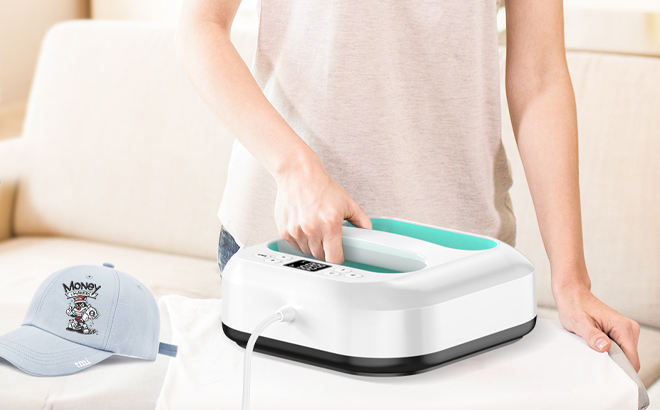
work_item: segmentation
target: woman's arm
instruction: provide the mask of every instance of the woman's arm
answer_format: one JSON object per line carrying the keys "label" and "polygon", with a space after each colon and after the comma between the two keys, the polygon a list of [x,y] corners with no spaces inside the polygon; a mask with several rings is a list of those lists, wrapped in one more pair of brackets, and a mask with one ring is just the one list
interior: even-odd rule
{"label": "woman's arm", "polygon": [[506,0],[507,28],[506,89],[511,121],[535,208],[544,245],[549,258],[552,276],[552,289],[563,326],[584,338],[592,348],[598,351],[609,351],[610,343],[606,333],[619,344],[636,370],[640,367],[637,351],[639,325],[608,307],[592,295],[583,250],[578,173],[578,144],[575,100],[566,62],[563,32],[563,6],[561,0],[536,1]]}
{"label": "woman's arm", "polygon": [[176,50],[179,63],[206,104],[222,123],[266,169],[275,178],[278,188],[275,215],[280,235],[291,245],[319,259],[337,263],[344,262],[341,244],[341,223],[345,218],[360,227],[371,228],[370,221],[359,206],[327,172],[318,157],[304,141],[298,136],[266,98],[230,40],[231,26],[241,0],[186,0],[183,5],[182,12],[176,37]]}

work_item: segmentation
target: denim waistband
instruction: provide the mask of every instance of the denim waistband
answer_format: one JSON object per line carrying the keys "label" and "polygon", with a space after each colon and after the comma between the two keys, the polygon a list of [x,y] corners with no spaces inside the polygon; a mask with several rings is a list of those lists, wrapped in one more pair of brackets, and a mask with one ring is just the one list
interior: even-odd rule
{"label": "denim waistband", "polygon": [[222,225],[220,233],[218,247],[218,265],[220,269],[220,274],[222,277],[222,272],[224,268],[229,260],[240,248],[233,237]]}

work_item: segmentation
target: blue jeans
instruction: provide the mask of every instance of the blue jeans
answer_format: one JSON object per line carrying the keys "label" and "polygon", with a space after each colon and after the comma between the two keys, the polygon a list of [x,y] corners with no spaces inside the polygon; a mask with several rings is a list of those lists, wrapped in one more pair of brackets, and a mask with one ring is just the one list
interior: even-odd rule
{"label": "blue jeans", "polygon": [[224,268],[229,260],[240,248],[240,247],[235,241],[233,237],[230,233],[225,230],[226,229],[222,225],[219,239],[218,250],[218,265],[220,269],[220,274],[222,277],[222,272]]}

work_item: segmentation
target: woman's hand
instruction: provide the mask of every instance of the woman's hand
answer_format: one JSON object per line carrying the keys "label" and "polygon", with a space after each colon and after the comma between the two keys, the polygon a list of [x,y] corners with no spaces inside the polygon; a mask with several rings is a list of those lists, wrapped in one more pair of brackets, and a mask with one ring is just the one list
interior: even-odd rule
{"label": "woman's hand", "polygon": [[307,254],[311,254],[317,259],[339,264],[344,262],[342,243],[342,221],[347,220],[358,227],[371,229],[371,221],[362,209],[328,173],[318,159],[314,158],[291,170],[284,175],[276,178],[278,188],[275,207],[275,218],[280,236],[293,247]]}
{"label": "woman's hand", "polygon": [[622,315],[602,302],[594,296],[586,285],[580,284],[574,284],[554,291],[557,306],[561,323],[568,330],[584,338],[591,348],[599,352],[609,351],[611,345],[609,337],[616,341],[636,371],[640,370],[640,363],[637,349],[640,327],[638,323]]}

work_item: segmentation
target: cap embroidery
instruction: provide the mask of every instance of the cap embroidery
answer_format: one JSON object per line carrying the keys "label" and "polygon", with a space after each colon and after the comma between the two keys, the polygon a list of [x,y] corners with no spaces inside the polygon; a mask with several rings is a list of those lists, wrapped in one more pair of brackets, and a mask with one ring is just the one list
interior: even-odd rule
{"label": "cap embroidery", "polygon": [[69,301],[69,306],[65,313],[69,316],[73,318],[69,320],[66,330],[73,331],[83,334],[98,334],[97,330],[92,328],[93,322],[99,315],[97,310],[89,303],[88,298],[95,299],[98,295],[98,290],[102,287],[90,282],[75,282],[71,281],[70,285],[63,284],[65,295]]}

